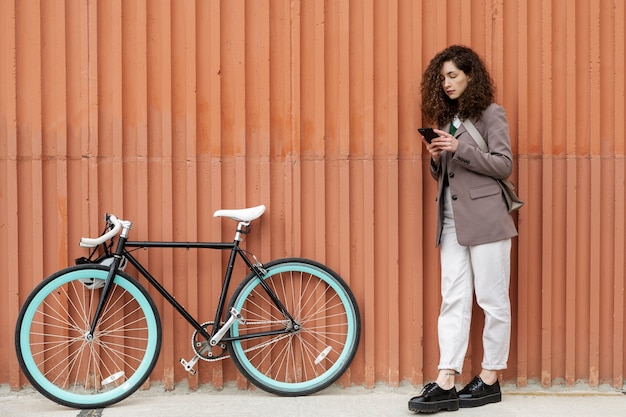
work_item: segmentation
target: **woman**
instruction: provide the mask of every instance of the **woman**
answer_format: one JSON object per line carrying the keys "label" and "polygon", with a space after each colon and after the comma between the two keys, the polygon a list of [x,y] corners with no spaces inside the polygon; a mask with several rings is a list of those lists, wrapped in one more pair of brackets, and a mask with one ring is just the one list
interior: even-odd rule
{"label": "woman", "polygon": [[[518,235],[496,179],[506,179],[512,173],[512,159],[507,120],[503,108],[493,102],[494,94],[493,82],[480,57],[471,49],[461,46],[452,46],[435,55],[425,72],[421,86],[423,114],[426,122],[435,124],[440,128],[434,130],[439,136],[430,142],[423,141],[431,157],[430,168],[432,176],[438,181],[438,215],[436,244],[440,249],[442,302],[438,322],[438,333],[440,353],[439,371],[436,381],[426,385],[421,394],[409,400],[409,410],[417,412],[432,412],[478,406],[501,401],[501,393],[497,375],[498,371],[506,368],[509,352],[511,319],[509,294],[511,238]],[[454,378],[461,373],[468,344],[474,294],[485,315],[482,370],[470,383],[457,393]],[[462,122],[467,119],[472,122],[489,146],[489,153],[482,152]]]}

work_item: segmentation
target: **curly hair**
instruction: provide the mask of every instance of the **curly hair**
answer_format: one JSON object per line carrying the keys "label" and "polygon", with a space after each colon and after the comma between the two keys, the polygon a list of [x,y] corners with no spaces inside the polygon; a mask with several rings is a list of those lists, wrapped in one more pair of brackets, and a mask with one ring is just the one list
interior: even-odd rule
{"label": "curly hair", "polygon": [[[453,45],[438,53],[430,62],[424,73],[421,84],[422,108],[424,119],[427,123],[434,123],[438,126],[442,126],[452,121],[456,114],[463,120],[470,117],[479,117],[486,108],[493,102],[495,91],[491,77],[480,57],[470,48],[458,45]],[[453,62],[457,68],[471,78],[466,90],[458,99],[450,99],[445,92],[442,85],[442,76],[441,71],[444,63],[449,61]]]}

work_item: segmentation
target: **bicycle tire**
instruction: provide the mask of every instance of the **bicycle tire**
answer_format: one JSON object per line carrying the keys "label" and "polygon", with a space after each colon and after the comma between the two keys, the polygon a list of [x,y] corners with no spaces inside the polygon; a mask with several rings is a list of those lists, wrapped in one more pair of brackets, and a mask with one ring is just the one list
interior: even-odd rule
{"label": "bicycle tire", "polygon": [[86,337],[102,291],[91,284],[94,280],[106,280],[109,268],[91,264],[73,266],[57,272],[40,283],[31,293],[20,310],[15,331],[15,346],[19,364],[29,382],[42,394],[56,403],[73,408],[102,408],[120,401],[132,394],[147,380],[157,361],[161,345],[162,329],[157,309],[148,292],[133,278],[122,272],[118,272],[114,279],[110,295],[103,310],[92,341]]}
{"label": "bicycle tire", "polygon": [[[282,334],[230,341],[229,348],[233,361],[241,373],[254,385],[268,392],[283,396],[299,396],[312,394],[322,390],[334,383],[347,370],[358,349],[361,325],[359,310],[352,291],[341,277],[329,268],[317,262],[301,258],[286,258],[269,262],[263,266],[267,272],[263,278],[301,328]],[[285,329],[290,325],[271,300],[257,275],[250,273],[235,290],[229,306],[239,312],[245,322],[235,321],[229,332],[230,337],[235,338],[252,333]]]}

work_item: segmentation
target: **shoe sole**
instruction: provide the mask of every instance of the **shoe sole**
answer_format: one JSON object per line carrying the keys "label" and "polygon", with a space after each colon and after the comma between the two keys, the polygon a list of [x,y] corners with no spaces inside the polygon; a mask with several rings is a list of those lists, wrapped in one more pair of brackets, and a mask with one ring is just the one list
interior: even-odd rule
{"label": "shoe sole", "polygon": [[496,393],[480,397],[468,399],[459,399],[459,408],[472,408],[482,406],[487,404],[500,402],[502,397],[501,392]]}
{"label": "shoe sole", "polygon": [[420,403],[412,404],[410,401],[408,406],[409,410],[416,413],[435,413],[441,411],[455,411],[459,409],[459,404],[458,400],[447,400],[445,401],[441,401],[429,403]]}

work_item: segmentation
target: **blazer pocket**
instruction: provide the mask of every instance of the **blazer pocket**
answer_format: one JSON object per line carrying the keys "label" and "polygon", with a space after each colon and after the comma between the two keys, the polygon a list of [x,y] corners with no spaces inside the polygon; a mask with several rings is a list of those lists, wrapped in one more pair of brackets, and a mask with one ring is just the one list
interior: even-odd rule
{"label": "blazer pocket", "polygon": [[497,183],[493,183],[471,188],[469,191],[471,199],[477,199],[499,194],[501,193],[501,189]]}

